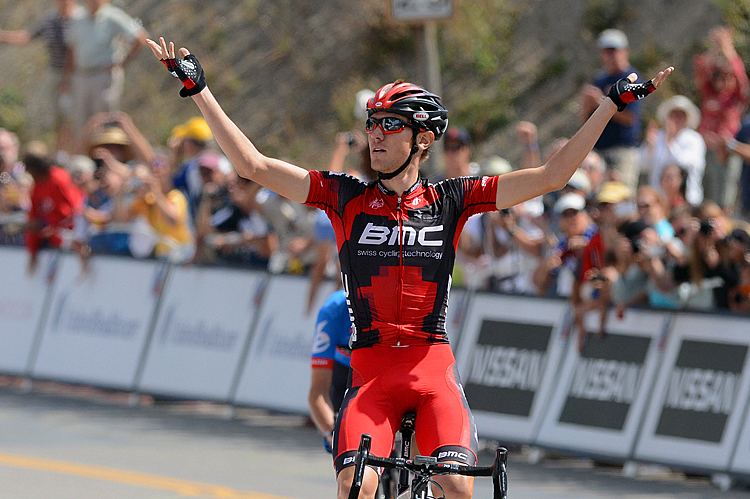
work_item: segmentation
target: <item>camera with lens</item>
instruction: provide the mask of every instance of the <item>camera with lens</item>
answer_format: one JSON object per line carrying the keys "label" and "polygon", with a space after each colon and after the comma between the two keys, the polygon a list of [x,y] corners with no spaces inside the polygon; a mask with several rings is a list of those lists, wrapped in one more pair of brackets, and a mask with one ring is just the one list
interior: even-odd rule
{"label": "camera with lens", "polygon": [[700,220],[699,233],[703,235],[711,235],[713,232],[717,221],[713,218],[709,218],[701,221]]}

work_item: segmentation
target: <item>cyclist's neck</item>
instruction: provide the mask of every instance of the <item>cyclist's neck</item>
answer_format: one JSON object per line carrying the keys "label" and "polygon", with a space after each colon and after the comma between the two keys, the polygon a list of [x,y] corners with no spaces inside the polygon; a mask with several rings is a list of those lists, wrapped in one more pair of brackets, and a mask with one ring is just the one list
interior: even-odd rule
{"label": "cyclist's neck", "polygon": [[419,174],[418,161],[413,161],[401,174],[391,179],[381,179],[380,181],[386,189],[395,193],[399,196],[401,196],[411,188],[412,188],[419,179]]}

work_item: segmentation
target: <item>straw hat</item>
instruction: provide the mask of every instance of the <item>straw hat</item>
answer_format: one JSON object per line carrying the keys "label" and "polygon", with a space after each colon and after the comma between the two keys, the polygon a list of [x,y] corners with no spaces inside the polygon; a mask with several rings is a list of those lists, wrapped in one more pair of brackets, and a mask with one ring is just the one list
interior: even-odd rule
{"label": "straw hat", "polygon": [[700,112],[696,105],[686,97],[681,95],[676,95],[662,102],[657,109],[657,118],[662,125],[663,125],[671,112],[676,109],[684,111],[687,116],[687,127],[694,130],[698,127],[701,117]]}

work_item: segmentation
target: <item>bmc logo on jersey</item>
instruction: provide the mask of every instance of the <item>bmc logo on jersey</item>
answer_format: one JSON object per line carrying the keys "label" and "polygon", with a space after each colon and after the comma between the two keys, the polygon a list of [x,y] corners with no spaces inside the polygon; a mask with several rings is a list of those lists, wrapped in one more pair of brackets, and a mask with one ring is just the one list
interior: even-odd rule
{"label": "bmc logo on jersey", "polygon": [[368,223],[358,241],[359,244],[368,245],[387,245],[392,246],[398,244],[399,234],[401,231],[401,239],[404,246],[413,246],[417,244],[428,247],[435,247],[442,246],[443,242],[440,237],[443,230],[443,225],[431,226],[425,227],[418,229],[411,227],[401,227],[400,231],[397,225],[392,228],[376,225],[370,222]]}
{"label": "bmc logo on jersey", "polygon": [[413,118],[416,120],[424,121],[428,119],[429,119],[429,114],[424,112],[417,112],[413,114]]}

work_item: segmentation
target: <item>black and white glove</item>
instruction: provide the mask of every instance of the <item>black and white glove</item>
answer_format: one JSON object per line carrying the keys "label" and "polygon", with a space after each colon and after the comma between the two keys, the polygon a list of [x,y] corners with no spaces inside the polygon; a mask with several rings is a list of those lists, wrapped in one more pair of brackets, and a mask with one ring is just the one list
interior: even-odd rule
{"label": "black and white glove", "polygon": [[205,74],[197,58],[193,54],[189,54],[183,59],[173,59],[175,58],[163,59],[162,61],[173,76],[177,78],[182,82],[183,86],[179,93],[181,97],[185,98],[197,94],[206,87]]}
{"label": "black and white glove", "polygon": [[644,98],[657,89],[651,80],[644,83],[631,83],[628,78],[622,78],[615,83],[610,89],[607,96],[617,105],[619,111],[623,111],[627,104]]}

